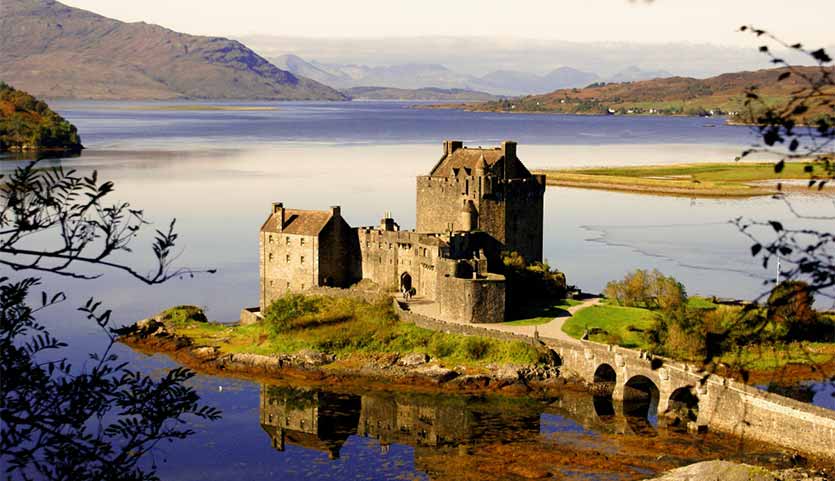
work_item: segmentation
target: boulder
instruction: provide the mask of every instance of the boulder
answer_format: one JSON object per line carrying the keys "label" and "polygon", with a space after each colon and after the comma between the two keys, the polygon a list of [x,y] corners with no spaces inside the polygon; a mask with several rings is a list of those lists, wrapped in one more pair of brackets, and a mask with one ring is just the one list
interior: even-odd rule
{"label": "boulder", "polygon": [[419,366],[425,364],[429,361],[429,356],[424,353],[410,353],[400,358],[397,363],[401,366],[406,367],[414,367]]}
{"label": "boulder", "polygon": [[296,358],[304,365],[309,366],[314,366],[314,367],[328,364],[334,361],[335,356],[312,350],[303,350],[296,354]]}
{"label": "boulder", "polygon": [[443,383],[451,380],[458,376],[459,372],[436,365],[426,365],[413,370],[414,373],[433,380],[439,383]]}
{"label": "boulder", "polygon": [[191,351],[194,356],[202,360],[208,360],[213,359],[217,357],[219,353],[219,348],[212,346],[204,346],[195,348]]}
{"label": "boulder", "polygon": [[230,362],[252,367],[272,368],[278,366],[278,360],[276,357],[247,353],[241,353],[237,354],[231,354],[229,358]]}
{"label": "boulder", "polygon": [[669,471],[656,478],[652,478],[653,481],[769,481],[776,481],[780,479],[775,474],[763,468],[749,465],[720,460],[712,460],[693,464]]}

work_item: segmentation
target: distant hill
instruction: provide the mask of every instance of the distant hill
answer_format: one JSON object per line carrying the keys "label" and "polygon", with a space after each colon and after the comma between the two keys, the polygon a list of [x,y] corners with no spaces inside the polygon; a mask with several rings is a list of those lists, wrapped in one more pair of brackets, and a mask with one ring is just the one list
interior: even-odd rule
{"label": "distant hill", "polygon": [[488,93],[470,90],[462,89],[423,88],[419,89],[403,89],[384,87],[367,87],[361,86],[343,90],[343,93],[356,100],[420,100],[443,101],[471,101],[484,102],[498,99],[498,97]]}
{"label": "distant hill", "polygon": [[81,141],[75,126],[50,109],[47,104],[22,91],[16,89],[0,81],[0,152],[19,151],[58,150],[76,152],[82,149]]}
{"label": "distant hill", "polygon": [[667,78],[675,76],[671,73],[663,70],[645,70],[635,66],[629,66],[604,80],[608,83],[616,83],[631,82],[661,78]]}
{"label": "distant hill", "polygon": [[[705,79],[674,77],[623,83],[597,83],[581,89],[562,89],[543,95],[534,95],[473,105],[460,106],[469,110],[488,111],[543,112],[581,114],[644,114],[667,115],[743,114],[746,88],[757,85],[759,95],[771,105],[777,105],[787,100],[792,93],[806,86],[796,75],[779,82],[778,77],[788,69],[777,68],[754,71],[729,73]],[[809,76],[820,75],[816,67],[794,67],[799,71]]]}
{"label": "distant hill", "polygon": [[524,72],[502,70],[491,72],[481,77],[479,85],[490,91],[508,92],[544,93],[563,88],[581,87],[601,79],[598,75],[569,67],[561,67],[544,75],[540,75]]}
{"label": "distant hill", "polygon": [[[369,85],[399,89],[412,89],[435,88],[479,91],[497,95],[512,95],[544,93],[560,88],[581,87],[602,79],[597,74],[586,72],[569,67],[560,67],[544,75],[518,71],[506,70],[493,71],[480,77],[461,73],[440,64],[412,63],[376,66],[349,64],[324,63],[313,60],[306,60],[296,55],[287,54],[272,58],[276,65],[295,74],[305,76],[343,90],[356,87]],[[637,74],[644,71],[633,67]]]}
{"label": "distant hill", "polygon": [[26,89],[35,95],[50,98],[117,99],[165,99],[186,98],[209,99],[330,100],[341,100],[345,98],[341,93],[316,81],[281,70],[239,42],[223,38],[186,35],[159,26],[143,23],[125,23],[49,0],[3,0],[0,21],[0,79]]}

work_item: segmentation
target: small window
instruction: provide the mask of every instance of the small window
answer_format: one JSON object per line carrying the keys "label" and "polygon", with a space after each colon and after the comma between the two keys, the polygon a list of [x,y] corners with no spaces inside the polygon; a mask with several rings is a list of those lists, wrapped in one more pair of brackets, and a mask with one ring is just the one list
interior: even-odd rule
{"label": "small window", "polygon": [[286,239],[286,245],[290,245],[291,240],[289,236],[287,236]]}
{"label": "small window", "polygon": [[269,253],[268,255],[268,259],[271,263],[272,262],[274,257],[273,254],[274,253]]}
{"label": "small window", "polygon": [[[301,284],[301,289],[304,290],[305,288],[305,284]],[[302,423],[303,425],[303,420]]]}
{"label": "small window", "polygon": [[300,239],[300,245],[303,246],[305,245],[305,238],[303,237],[301,238]]}
{"label": "small window", "polygon": [[272,281],[271,279],[269,282],[270,287],[273,287],[274,283],[273,279]]}
{"label": "small window", "polygon": [[305,258],[306,257],[302,256],[300,258],[300,263],[303,264],[304,264],[305,260]]}
{"label": "small window", "polygon": [[290,263],[291,259],[290,255],[286,255],[286,263]]}
{"label": "small window", "polygon": [[288,282],[290,281],[286,282],[286,288],[289,289],[290,289],[290,282]]}
{"label": "small window", "polygon": [[271,233],[268,237],[268,241],[269,243],[273,243],[273,236]]}

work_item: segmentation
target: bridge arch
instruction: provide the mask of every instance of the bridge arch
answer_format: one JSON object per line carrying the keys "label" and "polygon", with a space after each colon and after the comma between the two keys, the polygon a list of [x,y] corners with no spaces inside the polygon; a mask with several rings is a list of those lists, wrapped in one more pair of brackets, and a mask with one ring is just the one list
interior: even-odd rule
{"label": "bridge arch", "polygon": [[657,424],[658,406],[660,399],[660,392],[658,387],[653,380],[643,375],[635,375],[628,379],[624,386],[623,400],[624,402],[624,413],[627,417],[642,418],[647,419],[652,424]]}
{"label": "bridge arch", "polygon": [[592,392],[595,397],[611,398],[617,382],[617,375],[615,369],[610,364],[602,363],[596,369],[593,376],[593,381]]}
{"label": "bridge arch", "polygon": [[699,400],[692,385],[688,385],[674,390],[670,396],[667,409],[663,414],[668,421],[668,425],[686,427],[689,423],[698,421],[699,405]]}

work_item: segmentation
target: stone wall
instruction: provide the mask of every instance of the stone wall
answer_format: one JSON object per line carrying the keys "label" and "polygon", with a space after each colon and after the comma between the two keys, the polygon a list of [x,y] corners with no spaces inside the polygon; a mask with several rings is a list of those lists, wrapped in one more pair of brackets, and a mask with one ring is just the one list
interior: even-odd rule
{"label": "stone wall", "polygon": [[416,197],[416,231],[423,233],[441,233],[453,230],[460,230],[461,210],[465,199],[464,190],[466,186],[464,179],[443,177],[419,176],[417,180]]}
{"label": "stone wall", "polygon": [[319,274],[318,285],[337,287],[347,287],[362,278],[360,270],[360,251],[356,232],[348,225],[338,212],[319,234]]}
{"label": "stone wall", "polygon": [[506,207],[505,243],[509,248],[518,252],[529,261],[541,261],[543,256],[543,237],[545,177],[538,175],[527,179],[513,179],[507,184]]}
{"label": "stone wall", "polygon": [[510,341],[519,341],[527,343],[534,342],[531,337],[469,324],[464,324],[453,322],[449,322],[438,319],[432,318],[407,310],[398,302],[394,301],[395,310],[398,314],[401,320],[412,323],[420,327],[437,331],[460,335],[488,337],[501,340]]}
{"label": "stone wall", "polygon": [[440,310],[439,317],[459,322],[474,323],[488,323],[503,322],[505,318],[505,282],[503,276],[492,274],[488,278],[474,279],[467,279],[443,276],[438,278],[437,302]]}
{"label": "stone wall", "polygon": [[261,232],[260,237],[259,261],[260,267],[260,284],[261,288],[259,304],[263,311],[272,301],[290,291],[301,291],[319,284],[319,242],[316,236],[295,235],[283,233]]}
{"label": "stone wall", "polygon": [[431,300],[436,298],[436,264],[442,260],[439,248],[433,241],[435,239],[409,231],[388,231],[377,229],[360,228],[356,230],[361,257],[361,277],[372,281],[387,290],[400,291],[402,276],[407,273],[417,294]]}

